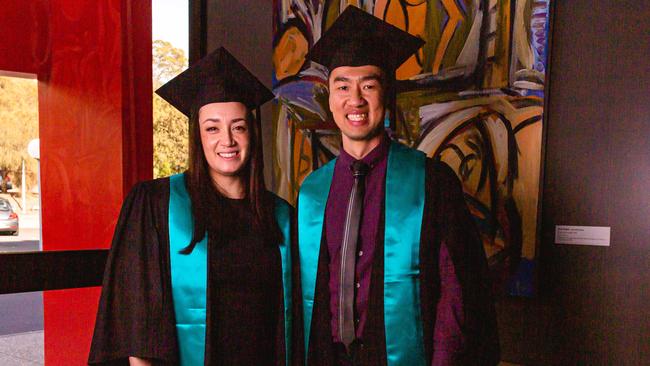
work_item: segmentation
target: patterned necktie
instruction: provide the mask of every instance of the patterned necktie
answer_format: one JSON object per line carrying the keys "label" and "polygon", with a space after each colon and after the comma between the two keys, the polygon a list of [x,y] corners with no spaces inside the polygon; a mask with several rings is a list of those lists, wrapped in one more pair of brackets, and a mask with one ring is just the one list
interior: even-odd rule
{"label": "patterned necktie", "polygon": [[346,349],[349,349],[349,345],[355,340],[354,312],[355,290],[355,270],[357,246],[364,195],[364,180],[369,170],[369,166],[361,161],[355,161],[351,166],[352,173],[354,177],[354,181],[348,203],[341,247],[341,256],[339,278],[339,301],[338,324],[339,336]]}

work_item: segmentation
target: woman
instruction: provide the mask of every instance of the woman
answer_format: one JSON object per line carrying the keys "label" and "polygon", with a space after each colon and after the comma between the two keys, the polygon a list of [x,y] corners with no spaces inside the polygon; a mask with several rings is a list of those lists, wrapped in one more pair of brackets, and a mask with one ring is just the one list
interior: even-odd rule
{"label": "woman", "polygon": [[108,261],[89,360],[89,364],[172,365],[286,365],[290,357],[291,309],[290,206],[264,189],[260,125],[251,112],[265,102],[274,95],[224,49],[220,48],[160,88],[157,93],[190,118],[190,163],[187,173],[137,184],[124,202]]}

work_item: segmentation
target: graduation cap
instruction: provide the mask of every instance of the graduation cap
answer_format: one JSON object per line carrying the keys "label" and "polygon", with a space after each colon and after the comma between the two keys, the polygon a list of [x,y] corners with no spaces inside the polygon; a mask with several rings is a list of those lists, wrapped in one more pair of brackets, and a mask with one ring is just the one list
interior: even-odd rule
{"label": "graduation cap", "polygon": [[374,65],[379,67],[388,73],[392,73],[424,44],[423,40],[381,20],[374,16],[354,6],[348,6],[312,48],[308,54],[307,58],[328,68],[330,71],[340,66],[355,66]]}
{"label": "graduation cap", "polygon": [[274,94],[261,83],[254,75],[223,47],[220,47],[156,90],[157,94],[184,114],[189,117],[193,109],[210,103],[221,102],[241,102],[250,109],[256,109],[266,102],[274,98]]}

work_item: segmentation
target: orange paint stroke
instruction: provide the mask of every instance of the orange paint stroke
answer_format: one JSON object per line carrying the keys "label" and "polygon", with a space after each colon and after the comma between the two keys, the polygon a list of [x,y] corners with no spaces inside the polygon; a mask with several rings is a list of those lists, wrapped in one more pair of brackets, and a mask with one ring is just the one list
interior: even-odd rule
{"label": "orange paint stroke", "polygon": [[361,7],[358,0],[347,0],[347,4],[342,10],[342,12],[345,8],[346,7],[351,5],[357,7],[357,8],[361,8]]}
{"label": "orange paint stroke", "polygon": [[[381,5],[381,8],[375,8],[375,12],[376,16],[384,16],[383,20],[390,24],[395,26],[400,29],[405,31],[412,35],[425,39],[425,26],[427,7],[426,1],[418,4],[410,4],[404,9],[399,1],[390,1],[390,3],[383,1],[380,3],[376,3],[374,6]],[[396,76],[398,80],[403,80],[418,74],[423,70],[415,55],[412,56],[399,67],[396,72]],[[417,52],[422,59],[422,48]],[[377,15],[380,9],[382,14]],[[404,12],[406,9],[406,15]]]}
{"label": "orange paint stroke", "polygon": [[375,0],[374,8],[373,13],[374,11],[374,16],[379,18],[382,19],[384,18],[384,14],[387,6],[388,0],[377,0],[376,2]]}
{"label": "orange paint stroke", "polygon": [[458,25],[464,18],[463,14],[456,4],[455,0],[440,0],[449,16],[449,19],[443,30],[440,41],[437,47],[432,70],[433,74],[437,74],[440,70],[443,58],[446,51]]}
{"label": "orange paint stroke", "polygon": [[309,45],[303,34],[295,27],[291,27],[285,31],[277,45],[273,51],[272,59],[277,79],[281,80],[289,76],[294,75],[299,72],[305,60]]}
{"label": "orange paint stroke", "polygon": [[[427,9],[427,4],[425,2],[415,5],[411,5],[406,8],[409,23],[408,32],[413,35],[420,37],[421,39],[425,39],[425,25]],[[397,69],[397,79],[402,80],[407,79],[422,72],[422,67],[417,57],[413,55]],[[423,59],[423,48],[420,48],[417,53],[420,58],[420,60]]]}

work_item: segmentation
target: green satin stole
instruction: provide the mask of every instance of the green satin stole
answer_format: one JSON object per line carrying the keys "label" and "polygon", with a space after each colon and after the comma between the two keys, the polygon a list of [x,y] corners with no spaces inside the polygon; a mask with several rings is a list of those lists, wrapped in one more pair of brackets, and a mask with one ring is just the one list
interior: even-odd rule
{"label": "green satin stole", "polygon": [[[204,365],[205,353],[207,268],[207,234],[188,256],[178,252],[189,244],[193,233],[193,225],[190,198],[185,186],[184,174],[178,174],[170,177],[169,222],[170,257],[173,304],[176,318],[176,326],[180,357],[180,365],[185,366]],[[276,196],[275,213],[276,219],[284,237],[284,242],[278,246],[281,254],[283,287],[285,344],[286,348],[286,364],[289,364],[291,353],[290,333],[291,329],[291,285],[290,226],[290,206],[283,200]]]}
{"label": "green satin stole", "polygon": [[[423,153],[392,142],[389,151],[386,178],[384,252],[384,313],[387,361],[390,366],[408,365],[413,366],[425,366],[425,360],[420,302],[419,265],[420,235],[423,215],[425,191],[425,173],[426,157]],[[305,346],[308,351],[314,301],[315,289],[325,210],[334,170],[335,159],[308,176],[302,184],[298,199],[299,248],[302,288]]]}

